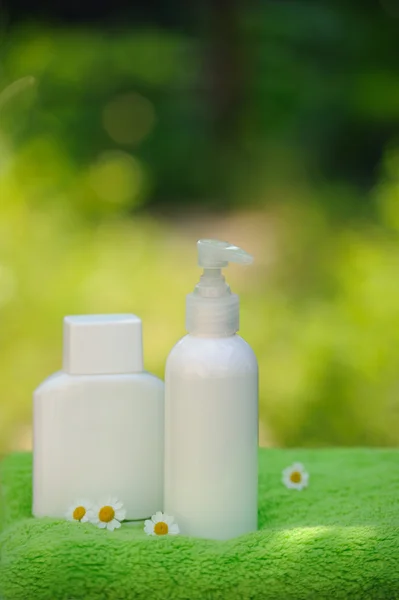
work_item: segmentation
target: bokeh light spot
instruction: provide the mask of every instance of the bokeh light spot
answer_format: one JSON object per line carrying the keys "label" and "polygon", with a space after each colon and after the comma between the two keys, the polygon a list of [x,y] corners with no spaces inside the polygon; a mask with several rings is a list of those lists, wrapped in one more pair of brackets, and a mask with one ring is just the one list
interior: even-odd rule
{"label": "bokeh light spot", "polygon": [[119,144],[136,144],[142,141],[152,131],[155,121],[155,111],[153,105],[149,100],[137,93],[132,92],[126,94],[120,95],[112,99],[106,106],[103,111],[103,124],[104,128],[110,137]]}
{"label": "bokeh light spot", "polygon": [[142,189],[143,183],[143,170],[141,165],[138,160],[125,152],[117,151],[103,153],[98,160],[91,168],[89,174],[89,183],[99,198],[105,201],[113,203],[122,204],[130,203],[138,198]]}

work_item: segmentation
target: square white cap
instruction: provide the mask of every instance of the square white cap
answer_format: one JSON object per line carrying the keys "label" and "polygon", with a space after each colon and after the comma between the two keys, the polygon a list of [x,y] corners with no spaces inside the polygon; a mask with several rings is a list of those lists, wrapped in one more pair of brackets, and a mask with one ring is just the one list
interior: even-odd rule
{"label": "square white cap", "polygon": [[141,319],[132,314],[112,314],[108,315],[92,315],[68,316],[64,318],[63,371],[69,374],[76,375],[111,374],[137,373],[143,371],[142,332],[142,326]]}

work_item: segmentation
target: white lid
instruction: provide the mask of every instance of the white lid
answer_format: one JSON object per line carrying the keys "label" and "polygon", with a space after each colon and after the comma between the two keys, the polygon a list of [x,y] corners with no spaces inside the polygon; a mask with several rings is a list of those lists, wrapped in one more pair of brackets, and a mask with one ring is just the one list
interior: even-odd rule
{"label": "white lid", "polygon": [[195,335],[216,336],[225,336],[232,335],[239,330],[239,301],[238,296],[232,293],[220,269],[228,266],[229,262],[247,265],[253,263],[253,257],[240,248],[227,242],[210,239],[202,239],[197,242],[198,258],[198,264],[205,269],[193,293],[188,295],[186,301],[186,328],[188,332]]}
{"label": "white lid", "polygon": [[132,314],[111,314],[109,315],[92,315],[68,316],[64,318],[63,372],[74,375],[111,374],[117,374],[143,372],[142,327],[141,319]]}

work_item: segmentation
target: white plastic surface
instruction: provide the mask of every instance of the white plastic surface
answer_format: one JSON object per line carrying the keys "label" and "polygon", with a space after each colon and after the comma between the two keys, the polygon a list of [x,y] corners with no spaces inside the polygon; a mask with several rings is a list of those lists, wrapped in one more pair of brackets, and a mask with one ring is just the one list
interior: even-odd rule
{"label": "white plastic surface", "polygon": [[34,458],[33,473],[33,512],[35,516],[63,517],[69,506],[81,498],[94,502],[100,502],[110,496],[119,498],[125,505],[128,519],[145,519],[163,508],[164,410],[164,383],[156,377],[143,371],[141,320],[133,314],[121,315],[91,315],[66,317],[64,321],[64,371],[52,375],[35,391],[33,401]]}
{"label": "white plastic surface", "polygon": [[73,376],[60,372],[48,378],[35,392],[33,417],[34,433],[33,496],[33,516],[64,518],[66,512],[73,503],[82,498],[97,502],[105,501],[110,496],[114,496],[123,502],[127,511],[127,519],[145,519],[163,508],[164,411],[164,386],[162,381],[147,373],[116,375]]}
{"label": "white plastic surface", "polygon": [[143,371],[142,332],[142,326],[140,318],[131,314],[119,314],[115,315],[85,315],[64,317],[64,339],[63,368],[64,372],[74,375],[135,373]]}
{"label": "white plastic surface", "polygon": [[258,370],[256,357],[248,344],[239,336],[205,338],[189,335],[178,342],[169,355],[166,366],[165,385],[165,487],[164,504],[165,512],[174,516],[184,535],[215,539],[227,539],[257,530],[258,464]]}

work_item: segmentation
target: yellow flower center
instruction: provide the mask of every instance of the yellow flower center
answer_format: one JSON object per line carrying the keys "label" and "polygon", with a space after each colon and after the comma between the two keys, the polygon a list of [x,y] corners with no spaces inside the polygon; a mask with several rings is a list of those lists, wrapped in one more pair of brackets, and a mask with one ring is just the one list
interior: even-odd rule
{"label": "yellow flower center", "polygon": [[110,506],[105,506],[100,509],[99,513],[99,517],[100,521],[108,523],[112,521],[115,515],[115,513],[114,509]]}
{"label": "yellow flower center", "polygon": [[302,479],[302,476],[300,472],[298,471],[294,471],[290,474],[290,478],[291,482],[296,483],[300,483]]}
{"label": "yellow flower center", "polygon": [[73,512],[73,519],[79,521],[84,517],[86,513],[86,509],[82,506],[77,506]]}
{"label": "yellow flower center", "polygon": [[164,522],[161,521],[161,522],[156,523],[154,527],[154,531],[156,535],[164,535],[168,534],[168,525]]}

